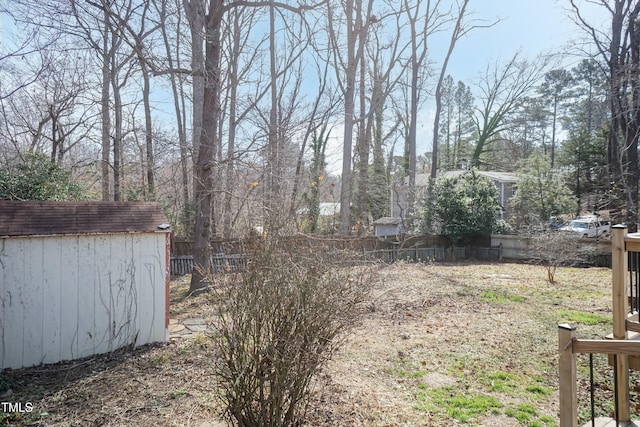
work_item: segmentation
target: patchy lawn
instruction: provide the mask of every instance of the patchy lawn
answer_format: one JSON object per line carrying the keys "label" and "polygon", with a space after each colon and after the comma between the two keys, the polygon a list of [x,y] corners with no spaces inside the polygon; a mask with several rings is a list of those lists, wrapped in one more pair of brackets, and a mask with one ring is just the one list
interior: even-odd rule
{"label": "patchy lawn", "polygon": [[[472,264],[418,265],[401,263],[379,268],[380,283],[375,285],[361,326],[354,330],[347,344],[317,379],[313,398],[307,416],[308,425],[319,426],[549,426],[557,426],[557,323],[576,324],[579,338],[599,338],[611,332],[611,272],[607,269],[559,269],[554,286],[545,282],[546,272],[542,267],[519,264]],[[211,374],[213,341],[204,333],[191,338],[172,339],[169,344],[150,346],[67,363],[4,372],[0,379],[0,402],[32,403],[32,412],[12,413],[0,412],[0,425],[111,426],[220,426],[216,382]],[[179,319],[202,317],[213,326],[212,310],[207,295],[187,299],[187,278],[172,281],[171,317]],[[587,414],[586,381],[582,380],[581,413]],[[604,395],[611,391],[603,382]],[[606,359],[596,363],[603,369]],[[580,374],[588,378],[583,366]]]}

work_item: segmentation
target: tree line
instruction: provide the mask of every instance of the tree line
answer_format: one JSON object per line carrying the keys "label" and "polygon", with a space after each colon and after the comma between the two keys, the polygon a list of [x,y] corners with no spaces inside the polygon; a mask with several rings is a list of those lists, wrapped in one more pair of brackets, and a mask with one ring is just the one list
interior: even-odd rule
{"label": "tree line", "polygon": [[[491,30],[496,21],[482,20],[471,1],[389,0],[248,1],[214,0],[61,0],[46,2],[17,0],[0,11],[12,20],[0,60],[0,136],[2,169],[10,171],[29,161],[28,153],[45,153],[51,162],[65,168],[87,197],[108,200],[157,200],[163,204],[177,233],[194,236],[196,264],[208,268],[211,236],[241,236],[257,228],[266,233],[318,232],[319,206],[324,201],[339,204],[339,217],[326,232],[352,233],[356,223],[360,231],[377,218],[388,215],[394,182],[408,186],[408,221],[414,214],[416,175],[426,173],[434,180],[438,172],[469,167],[513,172],[517,161],[542,152],[553,171],[567,176],[567,183],[582,203],[574,209],[606,209],[633,225],[637,222],[639,168],[637,156],[638,80],[637,0],[596,1],[609,15],[611,27],[603,30],[586,20],[577,1],[570,1],[576,27],[584,31],[583,60],[571,66],[556,62],[553,54],[528,59],[516,52],[506,61],[490,62],[474,82],[456,81],[447,68],[460,38]],[[421,110],[435,103],[433,130],[427,153],[418,153]],[[342,157],[339,176],[328,172],[330,156]],[[444,42],[444,50],[439,56],[431,45]],[[204,279],[195,274],[194,287],[200,286]]]}

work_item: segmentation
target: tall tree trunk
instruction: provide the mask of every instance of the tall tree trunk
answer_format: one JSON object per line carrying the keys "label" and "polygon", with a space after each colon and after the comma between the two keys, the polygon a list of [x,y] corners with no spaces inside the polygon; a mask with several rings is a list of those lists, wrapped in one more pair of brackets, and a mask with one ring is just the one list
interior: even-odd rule
{"label": "tall tree trunk", "polygon": [[[192,81],[192,147],[193,153],[198,153],[199,146],[200,142],[203,137],[203,112],[205,80],[205,58],[203,53],[204,39],[203,35],[206,31],[205,24],[206,17],[205,4],[205,0],[183,0],[183,7],[189,24],[191,37],[191,59]],[[194,191],[197,184],[194,180]]]}
{"label": "tall tree trunk", "polygon": [[211,272],[211,238],[215,233],[215,227],[213,221],[213,197],[214,158],[216,151],[218,124],[220,109],[219,93],[220,89],[220,31],[223,0],[210,0],[206,28],[205,58],[204,67],[205,75],[202,130],[195,167],[195,191],[196,211],[194,253],[194,271],[191,278],[190,292],[198,292],[204,290],[208,287],[206,276]]}
{"label": "tall tree trunk", "polygon": [[[183,206],[183,213],[182,224],[185,231],[189,229],[191,208],[190,203],[189,174],[188,172],[189,166],[188,144],[187,141],[184,116],[186,108],[180,108],[180,101],[184,100],[182,83],[178,79],[175,73],[170,73],[170,81],[173,98],[173,105],[175,113],[178,135],[180,158],[180,165]],[[168,36],[166,24],[160,26],[168,64],[170,69],[174,69],[174,58]],[[167,16],[166,5],[166,1],[162,0],[160,8],[161,20],[164,22]],[[176,46],[176,62],[180,65],[180,49]],[[178,33],[181,28],[181,21],[179,20],[177,26]]]}
{"label": "tall tree trunk", "polygon": [[101,178],[102,200],[107,201],[111,199],[110,182],[110,158],[111,142],[110,133],[111,129],[110,116],[110,98],[111,70],[110,65],[111,55],[108,53],[110,49],[109,42],[110,38],[109,23],[109,12],[105,7],[104,11],[104,32],[103,36],[102,67],[101,113],[101,120],[102,124],[101,133],[102,148],[101,155]]}
{"label": "tall tree trunk", "polygon": [[198,222],[194,217],[198,202],[195,200],[198,183],[196,181],[195,171],[200,141],[203,136],[202,128],[204,95],[204,41],[206,14],[206,0],[182,0],[183,7],[189,26],[191,42],[191,65],[192,95],[191,106],[192,110],[191,125],[192,129],[191,140],[191,156],[193,163],[194,176],[193,179],[193,198],[191,207],[185,200],[185,223]]}
{"label": "tall tree trunk", "polygon": [[[609,99],[612,118],[612,124],[609,136],[607,152],[610,178],[609,183],[620,183],[623,176],[622,158],[620,151],[620,138],[619,134],[625,127],[623,122],[621,102],[624,95],[621,91],[621,80],[623,72],[622,70],[623,66],[620,52],[624,22],[624,0],[616,0],[614,5],[612,19],[612,36],[610,40],[609,49],[610,54],[608,61],[610,81],[609,79],[611,94]],[[614,187],[610,189],[613,194],[613,207],[615,211],[619,211],[621,199],[619,190]]]}
{"label": "tall tree trunk", "polygon": [[270,61],[270,89],[271,101],[268,130],[267,167],[267,198],[265,201],[268,234],[272,234],[281,227],[280,220],[280,213],[278,207],[282,203],[281,196],[281,189],[280,180],[282,179],[280,168],[281,147],[278,129],[278,96],[276,59],[275,28],[275,11],[274,0],[270,0],[269,9],[269,16],[270,30],[269,41],[270,53],[269,57]]}
{"label": "tall tree trunk", "polygon": [[[417,136],[417,112],[419,104],[418,84],[420,63],[417,59],[415,50],[412,54],[411,67],[411,82],[410,93],[411,99],[409,120],[408,139],[407,150],[408,148],[408,175],[407,210],[404,217],[411,219],[413,216],[415,201],[416,168],[417,156],[416,152],[417,148],[416,142]],[[437,155],[437,148],[434,143],[432,162],[433,171],[436,169]],[[439,102],[439,98],[436,96],[436,102]],[[436,108],[436,114],[439,114],[439,110]]]}
{"label": "tall tree trunk", "polygon": [[359,165],[358,172],[358,217],[359,223],[357,229],[357,233],[359,236],[366,232],[366,228],[368,221],[368,211],[367,207],[368,203],[369,182],[369,173],[368,169],[369,165],[370,139],[370,132],[367,131],[372,121],[363,119],[367,116],[366,93],[365,89],[366,73],[366,68],[364,62],[360,66],[360,80],[359,84],[360,90],[359,96],[360,104],[360,110],[359,114],[361,118],[360,124],[358,129],[357,148]]}
{"label": "tall tree trunk", "polygon": [[228,83],[229,87],[229,99],[227,153],[226,160],[225,193],[223,205],[224,212],[223,219],[223,236],[230,237],[232,233],[233,215],[232,203],[235,187],[234,183],[235,179],[235,169],[234,165],[236,129],[237,111],[238,68],[238,64],[237,59],[240,53],[240,34],[241,30],[238,13],[234,13],[233,22],[233,46],[229,61]]}
{"label": "tall tree trunk", "polygon": [[639,194],[638,196],[640,177],[640,169],[638,153],[638,146],[640,135],[640,23],[638,19],[640,12],[640,2],[631,11],[629,18],[629,36],[630,42],[628,70],[629,69],[631,84],[630,89],[631,93],[628,129],[627,131],[628,161],[628,179],[627,183],[629,198],[629,217],[630,231],[635,233],[638,229]]}
{"label": "tall tree trunk", "polygon": [[146,159],[147,198],[151,200],[155,198],[155,188],[154,171],[155,165],[153,145],[153,133],[150,100],[150,78],[148,70],[143,59],[140,62],[141,69],[143,77],[143,100],[145,119],[145,137]]}
{"label": "tall tree trunk", "polygon": [[552,137],[551,146],[550,165],[553,170],[555,164],[555,155],[556,139],[556,135],[557,113],[559,100],[556,94],[553,101],[553,107],[552,130]]}
{"label": "tall tree trunk", "polygon": [[[113,201],[120,201],[121,197],[120,198],[121,152],[121,146],[123,138],[122,125],[123,127],[122,106],[122,102],[119,83],[115,72],[110,72],[113,93],[114,111],[114,117],[115,121],[114,125],[113,146]],[[110,61],[112,70],[116,70],[116,58],[115,51],[112,51]]]}
{"label": "tall tree trunk", "polygon": [[462,5],[460,5],[456,22],[450,38],[448,49],[442,65],[436,87],[435,97],[436,105],[436,109],[434,117],[432,153],[432,162],[431,179],[435,179],[437,172],[439,129],[439,125],[441,110],[441,101],[442,87],[449,61],[456,44],[460,37],[468,31],[463,28],[463,20],[469,0],[463,0]]}
{"label": "tall tree trunk", "polygon": [[[363,54],[367,30],[362,14],[362,1],[346,0],[345,15],[347,27],[347,57],[345,73],[344,106],[344,136],[342,156],[342,169],[340,199],[340,233],[346,236],[350,234],[351,227],[350,220],[352,193],[352,159],[353,141],[356,83],[356,77]],[[367,20],[370,14],[372,0],[369,0],[367,10]]]}

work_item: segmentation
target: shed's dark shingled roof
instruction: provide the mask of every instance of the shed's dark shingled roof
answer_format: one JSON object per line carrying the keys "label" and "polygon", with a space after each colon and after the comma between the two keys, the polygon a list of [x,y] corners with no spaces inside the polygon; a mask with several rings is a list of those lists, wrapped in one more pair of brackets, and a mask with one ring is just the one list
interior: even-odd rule
{"label": "shed's dark shingled roof", "polygon": [[68,235],[104,233],[143,232],[155,232],[160,224],[166,224],[167,220],[159,204],[148,202],[56,202],[34,201],[0,201],[0,237],[15,236],[50,235]]}

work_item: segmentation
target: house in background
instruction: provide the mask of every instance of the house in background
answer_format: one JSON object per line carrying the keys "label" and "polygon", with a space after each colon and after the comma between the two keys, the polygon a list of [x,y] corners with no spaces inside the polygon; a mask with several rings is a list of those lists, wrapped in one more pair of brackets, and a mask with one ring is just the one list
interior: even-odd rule
{"label": "house in background", "polygon": [[[319,210],[319,217],[329,217],[338,215],[340,210],[340,203],[334,203],[322,202],[318,204]],[[309,207],[305,207],[297,210],[296,214],[301,215],[309,215]]]}
{"label": "house in background", "polygon": [[[337,223],[340,211],[340,203],[328,202],[321,202],[318,206],[319,209],[318,214],[318,227],[322,229],[335,229]],[[309,212],[309,207],[299,208],[296,212],[298,216],[308,216]]]}
{"label": "house in background", "polygon": [[156,203],[122,202],[28,202],[0,201],[0,369],[25,367],[81,358],[92,355],[110,352],[128,345],[138,346],[155,342],[164,342],[168,339],[170,228],[161,207]]}
{"label": "house in background", "polygon": [[[474,171],[479,175],[486,177],[492,180],[498,191],[499,195],[499,200],[502,211],[501,219],[508,221],[514,214],[510,199],[514,195],[517,188],[518,176],[514,173],[487,171]],[[391,205],[392,203],[392,217],[405,218],[408,206],[407,204],[408,186],[408,177],[405,177],[403,181],[392,188]],[[423,200],[426,195],[430,174],[416,174],[415,196],[414,200],[418,203]],[[469,170],[444,171],[439,177],[455,177],[469,172]]]}

